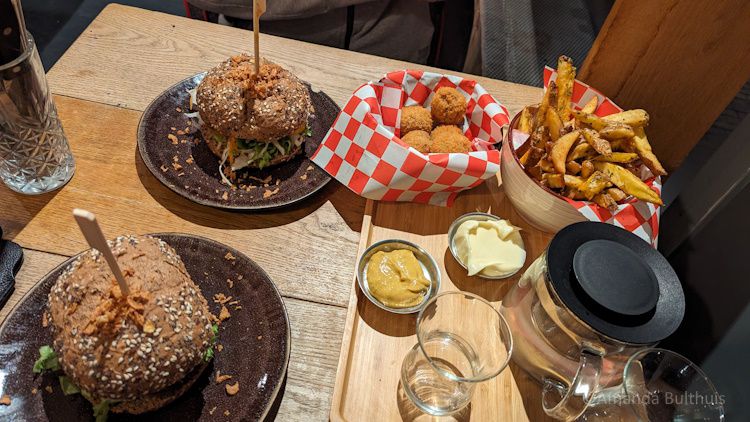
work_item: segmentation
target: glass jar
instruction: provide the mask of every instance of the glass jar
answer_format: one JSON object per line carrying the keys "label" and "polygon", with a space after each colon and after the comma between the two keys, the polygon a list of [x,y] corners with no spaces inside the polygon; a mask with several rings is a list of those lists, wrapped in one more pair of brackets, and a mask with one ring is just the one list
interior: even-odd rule
{"label": "glass jar", "polygon": [[513,361],[544,385],[543,406],[548,414],[559,419],[570,420],[582,415],[594,393],[603,387],[620,384],[624,367],[629,357],[641,349],[652,346],[676,330],[684,315],[684,297],[678,278],[663,256],[634,234],[609,224],[585,222],[571,225],[558,232],[545,252],[535,260],[503,300],[501,311],[510,326],[515,345]]}

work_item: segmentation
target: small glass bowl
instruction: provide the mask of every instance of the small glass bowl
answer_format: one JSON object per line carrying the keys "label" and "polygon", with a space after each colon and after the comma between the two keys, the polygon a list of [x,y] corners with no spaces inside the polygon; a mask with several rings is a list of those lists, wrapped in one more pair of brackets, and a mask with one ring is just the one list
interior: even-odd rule
{"label": "small glass bowl", "polygon": [[[441,274],[438,265],[431,255],[418,245],[404,240],[393,239],[389,239],[374,243],[363,253],[359,260],[357,270],[357,277],[359,288],[372,303],[384,310],[398,314],[407,314],[419,312],[426,303],[439,292],[441,281]],[[411,250],[423,269],[424,276],[431,282],[428,291],[425,293],[423,301],[419,304],[412,307],[404,308],[394,308],[387,306],[370,293],[367,281],[367,268],[371,258],[375,253],[381,251],[388,252],[399,249]]]}
{"label": "small glass bowl", "polygon": [[[461,260],[456,249],[455,240],[455,236],[460,225],[465,222],[470,220],[483,221],[495,221],[502,220],[502,218],[488,213],[480,212],[471,212],[463,215],[457,218],[450,226],[448,232],[449,249],[456,262],[458,262],[462,267],[468,271],[468,269],[464,262]],[[511,277],[517,273],[522,267],[511,273],[505,274],[498,276],[491,276],[483,275],[481,272],[475,275],[481,278],[495,280],[505,279]]]}

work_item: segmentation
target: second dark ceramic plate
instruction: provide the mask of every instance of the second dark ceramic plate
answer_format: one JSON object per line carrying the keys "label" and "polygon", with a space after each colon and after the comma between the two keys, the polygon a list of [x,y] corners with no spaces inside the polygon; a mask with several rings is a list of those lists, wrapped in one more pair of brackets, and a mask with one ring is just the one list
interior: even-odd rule
{"label": "second dark ceramic plate", "polygon": [[[159,410],[138,416],[138,420],[152,421],[233,421],[262,420],[269,411],[281,387],[286,371],[290,354],[290,329],[286,310],[278,290],[265,272],[249,258],[235,250],[212,240],[182,234],[155,234],[173,247],[181,257],[191,277],[201,289],[213,314],[218,316],[221,305],[214,301],[214,295],[221,293],[240,302],[226,305],[232,316],[220,324],[217,348],[212,362],[199,379],[183,396]],[[0,405],[0,420],[27,421],[94,421],[91,405],[79,395],[63,395],[56,373],[34,374],[32,370],[40,346],[52,344],[51,330],[42,326],[42,313],[46,310],[49,291],[59,275],[75,257],[62,264],[47,275],[24,297],[0,326],[0,396],[8,395],[12,401],[9,406]],[[233,396],[227,396],[224,384],[215,383],[216,371],[233,376],[230,382],[239,382],[239,392]],[[132,420],[134,416],[123,414],[110,414],[109,422]],[[226,259],[229,251],[236,259]],[[233,280],[233,287],[229,286],[227,279]]]}
{"label": "second dark ceramic plate", "polygon": [[165,91],[148,106],[141,119],[138,131],[138,149],[145,164],[154,176],[172,191],[196,203],[221,208],[240,210],[258,210],[282,207],[299,201],[315,193],[330,181],[331,177],[309,159],[317,149],[339,112],[339,108],[332,99],[323,93],[310,90],[310,95],[315,111],[310,121],[312,134],[305,142],[303,153],[291,161],[262,170],[252,169],[238,171],[238,176],[245,177],[253,188],[241,189],[232,189],[222,182],[219,171],[219,159],[209,150],[196,123],[198,119],[188,117],[190,96],[188,91],[196,87],[205,75],[201,73],[178,83]]}

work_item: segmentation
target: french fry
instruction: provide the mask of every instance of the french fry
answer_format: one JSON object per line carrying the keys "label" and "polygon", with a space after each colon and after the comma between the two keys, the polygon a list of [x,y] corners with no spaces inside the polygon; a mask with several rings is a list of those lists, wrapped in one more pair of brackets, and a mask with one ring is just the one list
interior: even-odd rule
{"label": "french fry", "polygon": [[556,82],[558,89],[558,94],[556,106],[556,111],[564,122],[570,120],[571,110],[571,101],[576,70],[571,59],[565,56],[560,56],[558,60],[557,69],[557,77]]}
{"label": "french fry", "polygon": [[541,169],[544,173],[551,173],[555,172],[555,169],[552,164],[548,159],[544,158],[540,160],[539,160],[538,164]]}
{"label": "french fry", "polygon": [[607,208],[612,211],[617,210],[617,203],[609,194],[605,193],[599,193],[593,197],[593,201],[600,206]]}
{"label": "french fry", "polygon": [[610,143],[606,140],[601,137],[597,132],[591,129],[583,129],[582,133],[584,138],[599,154],[606,155],[610,155],[612,152]]}
{"label": "french fry", "polygon": [[593,197],[603,190],[609,185],[610,181],[608,176],[604,173],[600,171],[596,171],[588,177],[582,184],[578,186],[578,189],[583,195],[587,200],[592,200]]}
{"label": "french fry", "polygon": [[600,130],[599,133],[601,136],[609,139],[613,139],[630,138],[634,136],[634,132],[632,127],[628,125],[624,124],[609,124]]}
{"label": "french fry", "polygon": [[639,158],[638,154],[634,153],[622,152],[612,152],[609,156],[600,155],[593,158],[593,161],[604,161],[616,163],[629,163]]}
{"label": "french fry", "polygon": [[563,128],[563,123],[558,112],[551,107],[549,107],[546,112],[545,123],[549,131],[549,135],[551,140],[555,143],[560,137],[560,135]]}
{"label": "french fry", "polygon": [[588,114],[590,114],[594,113],[598,105],[598,97],[595,95],[585,104],[581,110],[581,112]]}
{"label": "french fry", "polygon": [[593,114],[588,114],[581,111],[577,111],[573,110],[572,113],[575,119],[579,122],[583,123],[592,127],[593,129],[598,130],[602,129],[607,126],[608,123],[604,121],[599,117]]}
{"label": "french fry", "polygon": [[583,194],[576,188],[575,188],[567,186],[566,187],[563,191],[563,195],[569,198],[576,200],[584,200],[585,198]]}
{"label": "french fry", "polygon": [[667,175],[666,171],[652,151],[651,146],[642,127],[635,128],[635,135],[632,139],[635,149],[645,165],[656,175]]}
{"label": "french fry", "polygon": [[563,174],[565,173],[565,166],[567,161],[574,161],[568,159],[568,154],[573,144],[579,137],[581,133],[579,129],[566,134],[559,138],[555,143],[550,154],[550,156],[556,172]]}
{"label": "french fry", "polygon": [[613,122],[626,124],[635,127],[639,127],[646,126],[649,121],[649,115],[644,109],[633,109],[609,115],[601,118],[603,121],[611,123]]}
{"label": "french fry", "polygon": [[519,160],[522,165],[527,168],[533,167],[541,158],[544,152],[542,149],[531,146],[526,152]]}
{"label": "french fry", "polygon": [[572,151],[571,150],[566,159],[568,161],[573,161],[578,160],[582,158],[586,158],[591,157],[596,154],[592,147],[586,142],[582,142],[575,146]]}
{"label": "french fry", "polygon": [[628,152],[635,152],[633,145],[632,139],[614,139],[610,140],[610,144],[613,151]]}
{"label": "french fry", "polygon": [[613,200],[618,202],[626,198],[628,196],[621,189],[612,187],[614,188],[608,188],[606,191],[609,196],[613,198]]}
{"label": "french fry", "polygon": [[532,117],[531,112],[529,107],[525,107],[522,111],[518,124],[517,129],[518,130],[524,133],[531,134],[532,132]]}
{"label": "french fry", "polygon": [[552,173],[546,173],[542,175],[543,182],[546,182],[546,185],[552,188],[561,189],[565,187],[564,179],[562,174]]}
{"label": "french fry", "polygon": [[596,170],[601,172],[608,176],[611,182],[626,193],[635,197],[641,200],[659,205],[664,205],[658,194],[636,176],[628,170],[615,164],[601,161],[593,163]]}
{"label": "french fry", "polygon": [[563,180],[566,187],[568,187],[578,189],[578,188],[584,181],[584,179],[580,177],[566,174],[567,175],[563,175]]}
{"label": "french fry", "polygon": [[590,177],[590,175],[594,172],[594,168],[593,163],[589,160],[585,160],[582,162],[581,169],[581,174],[580,172],[581,177],[586,178]]}
{"label": "french fry", "polygon": [[546,117],[547,110],[550,106],[550,104],[556,104],[557,98],[557,87],[553,80],[549,84],[535,115],[534,119],[533,126],[535,130],[542,126],[545,121]]}
{"label": "french fry", "polygon": [[575,161],[568,161],[565,166],[566,170],[566,174],[576,175],[580,173],[581,169],[581,164]]}

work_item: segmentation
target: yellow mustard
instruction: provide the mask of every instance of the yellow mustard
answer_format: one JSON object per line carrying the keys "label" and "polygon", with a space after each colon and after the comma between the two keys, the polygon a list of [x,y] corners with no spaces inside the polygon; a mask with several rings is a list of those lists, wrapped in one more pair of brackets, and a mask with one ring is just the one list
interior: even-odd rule
{"label": "yellow mustard", "polygon": [[386,306],[394,308],[405,308],[418,305],[422,302],[431,282],[424,276],[422,267],[412,251],[401,249],[388,252],[378,251],[370,259],[367,271],[367,281],[370,293],[378,300]]}

